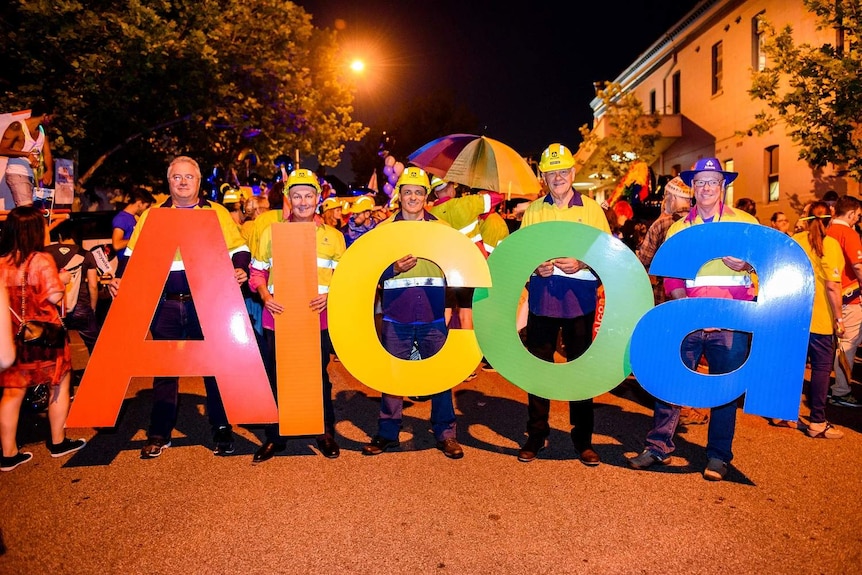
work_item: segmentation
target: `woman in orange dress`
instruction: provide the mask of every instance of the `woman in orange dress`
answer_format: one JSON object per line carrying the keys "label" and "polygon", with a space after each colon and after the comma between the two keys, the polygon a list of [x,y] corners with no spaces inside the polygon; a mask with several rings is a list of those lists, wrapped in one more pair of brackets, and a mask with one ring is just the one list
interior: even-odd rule
{"label": "woman in orange dress", "polygon": [[[2,449],[0,471],[9,471],[31,459],[32,453],[19,451],[16,438],[20,409],[28,387],[43,384],[50,384],[48,415],[51,436],[45,443],[52,457],[59,457],[81,449],[86,443],[83,439],[71,440],[66,438],[64,427],[70,404],[71,354],[68,338],[65,345],[58,348],[44,348],[27,345],[19,346],[14,364],[0,374],[0,386],[2,393],[0,400],[0,445]],[[0,282],[8,292],[8,302],[0,302],[25,320],[36,320],[54,323],[62,322],[56,307],[64,297],[64,283],[51,256],[42,251],[45,243],[46,226],[42,212],[30,206],[19,206],[9,213],[0,233]],[[16,318],[11,321],[13,334],[18,331],[20,321]],[[22,314],[22,283],[24,283],[24,309]]]}

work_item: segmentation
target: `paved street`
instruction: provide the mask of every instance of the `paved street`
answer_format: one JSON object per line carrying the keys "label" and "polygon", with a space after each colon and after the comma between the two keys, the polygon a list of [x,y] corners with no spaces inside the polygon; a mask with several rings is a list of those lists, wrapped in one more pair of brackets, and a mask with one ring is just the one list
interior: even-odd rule
{"label": "paved street", "polygon": [[331,363],[342,457],[329,461],[318,454],[311,438],[291,440],[288,451],[257,467],[250,460],[264,434],[261,427],[240,427],[236,456],[214,458],[203,408],[203,383],[198,377],[181,380],[181,409],[174,445],[157,460],[140,461],[151,397],[148,379],[134,380],[116,428],[98,433],[90,429],[69,430],[70,437],[86,437],[91,444],[70,458],[51,459],[44,445],[47,429],[42,415],[24,417],[19,437],[35,460],[0,476],[0,526],[7,552],[0,559],[0,574],[97,574],[450,573],[454,574],[671,573],[862,573],[862,514],[859,503],[862,438],[862,410],[828,407],[828,417],[847,433],[843,440],[812,440],[799,431],[772,427],[763,418],[740,413],[733,466],[725,483],[704,482],[706,426],[692,426],[680,434],[675,464],[657,471],[633,471],[623,458],[640,450],[651,419],[650,399],[633,380],[596,399],[597,450],[605,463],[592,469],[577,461],[569,438],[565,404],[553,403],[551,445],[531,464],[518,463],[515,452],[523,437],[526,394],[492,372],[454,389],[465,458],[453,462],[436,450],[428,424],[429,402],[407,404],[401,451],[365,458],[359,451],[375,430],[379,394],[354,380],[339,363]]}

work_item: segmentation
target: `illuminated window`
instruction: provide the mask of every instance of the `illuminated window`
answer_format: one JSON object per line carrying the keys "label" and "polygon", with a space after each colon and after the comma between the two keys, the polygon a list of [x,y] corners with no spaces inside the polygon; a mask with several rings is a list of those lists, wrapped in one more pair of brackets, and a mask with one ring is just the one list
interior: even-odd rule
{"label": "illuminated window", "polygon": [[722,71],[723,67],[722,58],[722,42],[720,41],[712,46],[711,55],[712,72],[711,75],[711,94],[714,95],[719,94],[722,90]]}
{"label": "illuminated window", "polygon": [[779,146],[776,145],[765,148],[767,172],[768,202],[778,201],[780,197],[779,184]]}
{"label": "illuminated window", "polygon": [[766,65],[766,55],[764,51],[764,45],[766,40],[765,36],[764,13],[762,12],[752,18],[752,68],[756,71],[761,71],[765,69]]}
{"label": "illuminated window", "polygon": [[[734,185],[735,184],[731,183],[726,186],[726,194],[725,199],[726,205],[734,205]],[[730,172],[734,172],[734,159],[728,159],[724,161],[724,167],[725,171]]]}

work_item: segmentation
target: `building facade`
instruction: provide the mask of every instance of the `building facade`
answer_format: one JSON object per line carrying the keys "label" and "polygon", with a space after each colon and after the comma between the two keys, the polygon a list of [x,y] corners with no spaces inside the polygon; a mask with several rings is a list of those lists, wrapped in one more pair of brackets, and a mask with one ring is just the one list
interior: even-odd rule
{"label": "building facade", "polygon": [[[762,68],[768,63],[761,47],[765,37],[763,21],[768,21],[777,31],[791,24],[796,45],[806,43],[816,46],[835,42],[836,32],[832,28],[818,30],[816,16],[806,10],[801,0],[703,0],[614,80],[626,91],[635,92],[647,111],[662,114],[660,155],[652,167],[656,175],[673,175],[692,166],[701,157],[717,157],[731,170],[740,172],[740,176],[728,190],[728,204],[746,196],[756,201],[758,218],[765,223],[775,211],[783,211],[794,221],[806,202],[821,197],[828,190],[860,196],[859,182],[839,176],[833,169],[814,170],[798,156],[798,151],[780,122],[768,133],[760,135],[749,132],[756,114],[767,109],[766,103],[749,97],[753,70]],[[594,111],[593,131],[606,130],[603,120],[603,103],[597,98],[590,103]],[[602,190],[597,188],[595,196],[602,198]]]}

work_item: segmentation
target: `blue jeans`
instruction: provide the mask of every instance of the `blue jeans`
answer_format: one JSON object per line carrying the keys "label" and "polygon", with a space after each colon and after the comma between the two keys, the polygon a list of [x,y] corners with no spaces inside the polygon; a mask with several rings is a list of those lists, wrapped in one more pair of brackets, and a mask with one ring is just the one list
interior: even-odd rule
{"label": "blue jeans", "polygon": [[[683,341],[681,347],[681,358],[688,369],[695,370],[701,358],[705,357],[709,366],[709,373],[714,374],[728,373],[740,367],[748,355],[749,337],[747,333],[727,330],[709,331],[699,330],[687,336]],[[737,406],[735,400],[724,405],[712,408],[708,431],[707,448],[707,458],[715,458],[728,463],[733,459],[732,444],[735,428]],[[647,434],[646,449],[663,460],[675,450],[673,438],[679,422],[680,407],[655,399],[653,428]]]}
{"label": "blue jeans", "polygon": [[[160,300],[151,325],[151,332],[154,340],[204,340],[198,316],[192,301]],[[178,377],[154,377],[153,384],[154,401],[148,433],[148,438],[159,437],[169,439],[176,421],[178,397]],[[215,428],[229,425],[215,377],[209,376],[203,378],[206,391],[207,412],[211,425]]]}
{"label": "blue jeans", "polygon": [[[446,342],[447,329],[443,319],[435,322],[420,324],[404,324],[387,321],[383,322],[381,337],[383,347],[394,356],[401,359],[409,359],[415,341],[421,358],[427,358],[438,352]],[[431,396],[431,420],[433,433],[438,441],[456,437],[456,422],[451,390],[447,390]],[[381,400],[378,435],[391,441],[398,440],[402,421],[403,397],[383,394]]]}
{"label": "blue jeans", "polygon": [[809,337],[808,354],[810,365],[810,387],[808,397],[810,408],[810,422],[815,423],[822,423],[826,421],[825,414],[825,408],[829,387],[830,375],[833,368],[835,353],[833,336],[810,333]]}

